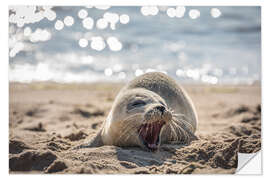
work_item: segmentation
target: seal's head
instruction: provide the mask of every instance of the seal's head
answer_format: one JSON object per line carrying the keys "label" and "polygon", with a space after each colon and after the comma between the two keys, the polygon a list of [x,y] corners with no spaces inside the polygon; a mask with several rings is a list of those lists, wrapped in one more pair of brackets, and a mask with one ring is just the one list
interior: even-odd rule
{"label": "seal's head", "polygon": [[149,90],[136,88],[137,89],[132,89],[126,90],[117,97],[110,113],[104,124],[102,134],[101,133],[104,144],[108,144],[122,146],[140,146],[151,151],[156,151],[160,144],[161,140],[161,136],[164,125],[168,123],[172,119],[172,115],[170,111],[167,106],[166,102],[157,94]]}

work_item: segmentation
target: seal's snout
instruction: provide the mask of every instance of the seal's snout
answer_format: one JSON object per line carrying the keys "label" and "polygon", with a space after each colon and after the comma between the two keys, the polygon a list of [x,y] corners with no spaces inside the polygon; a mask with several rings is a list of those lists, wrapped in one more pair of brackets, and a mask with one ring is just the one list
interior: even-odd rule
{"label": "seal's snout", "polygon": [[158,106],[154,108],[161,112],[162,115],[166,109],[164,106]]}
{"label": "seal's snout", "polygon": [[172,117],[172,115],[170,111],[164,106],[160,104],[159,104],[149,107],[144,116],[145,121],[148,123],[156,121],[163,121],[167,123],[168,122],[169,122]]}

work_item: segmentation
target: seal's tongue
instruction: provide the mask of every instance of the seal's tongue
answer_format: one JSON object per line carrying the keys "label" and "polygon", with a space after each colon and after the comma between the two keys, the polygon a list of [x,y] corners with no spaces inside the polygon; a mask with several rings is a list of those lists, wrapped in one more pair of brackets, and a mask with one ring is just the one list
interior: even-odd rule
{"label": "seal's tongue", "polygon": [[145,145],[151,150],[156,150],[158,147],[158,140],[160,132],[161,129],[164,124],[164,122],[152,122],[154,123],[150,123],[144,124],[142,125],[139,130],[139,134],[142,139],[143,140]]}

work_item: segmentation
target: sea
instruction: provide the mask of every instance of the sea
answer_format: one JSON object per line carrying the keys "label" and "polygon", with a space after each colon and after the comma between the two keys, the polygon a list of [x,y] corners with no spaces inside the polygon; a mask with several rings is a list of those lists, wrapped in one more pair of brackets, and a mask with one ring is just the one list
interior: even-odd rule
{"label": "sea", "polygon": [[9,55],[9,81],[29,83],[33,82],[48,81],[63,83],[117,82],[125,82],[145,73],[157,71],[165,73],[180,82],[184,83],[207,84],[253,84],[261,81],[261,8],[256,6],[9,6]]}

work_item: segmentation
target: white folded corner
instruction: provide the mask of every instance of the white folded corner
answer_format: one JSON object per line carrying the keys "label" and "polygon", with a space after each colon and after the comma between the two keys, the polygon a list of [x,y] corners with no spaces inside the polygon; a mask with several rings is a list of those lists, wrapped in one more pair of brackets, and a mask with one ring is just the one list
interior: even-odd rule
{"label": "white folded corner", "polygon": [[238,165],[236,170],[235,173],[236,174],[255,175],[261,175],[262,173],[262,166],[261,155],[261,151],[259,151],[255,153],[248,153],[250,154],[242,153],[238,153]]}

